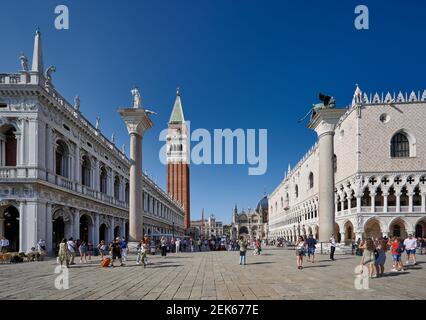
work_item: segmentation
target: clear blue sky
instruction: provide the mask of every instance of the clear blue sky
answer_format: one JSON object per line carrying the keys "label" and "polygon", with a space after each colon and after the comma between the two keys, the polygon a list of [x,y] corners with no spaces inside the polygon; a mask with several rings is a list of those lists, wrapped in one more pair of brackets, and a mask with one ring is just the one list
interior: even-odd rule
{"label": "clear blue sky", "polygon": [[[131,105],[130,89],[136,84],[141,89],[143,105],[159,113],[154,117],[155,127],[144,137],[144,166],[161,186],[165,188],[165,167],[158,161],[158,152],[161,146],[157,135],[167,124],[175,96],[175,87],[180,86],[183,92],[182,101],[186,118],[191,121],[192,129],[205,128],[211,131],[216,128],[268,128],[268,172],[262,176],[247,176],[247,166],[191,166],[191,207],[193,219],[200,218],[202,207],[208,215],[213,213],[225,222],[230,222],[232,210],[236,203],[240,208],[254,207],[264,192],[272,192],[281,180],[289,162],[293,166],[315,141],[315,134],[297,121],[317,99],[318,92],[323,91],[334,96],[341,107],[350,103],[356,82],[366,91],[422,90],[426,88],[426,40],[426,5],[423,0],[393,1],[282,1],[239,0],[85,1],[3,1],[1,5],[0,34],[0,72],[16,71],[20,68],[18,57],[22,50],[31,58],[35,28],[39,25],[42,32],[45,67],[54,63],[58,71],[53,75],[56,88],[71,102],[76,94],[80,94],[82,113],[93,122],[100,115],[102,132],[109,137],[115,130],[117,145],[128,144],[127,132],[116,111],[117,107]],[[367,4],[370,10],[370,31],[357,31],[354,27],[354,7],[359,4]],[[54,7],[59,4],[68,5],[70,12],[70,30],[57,31],[54,27]]]}

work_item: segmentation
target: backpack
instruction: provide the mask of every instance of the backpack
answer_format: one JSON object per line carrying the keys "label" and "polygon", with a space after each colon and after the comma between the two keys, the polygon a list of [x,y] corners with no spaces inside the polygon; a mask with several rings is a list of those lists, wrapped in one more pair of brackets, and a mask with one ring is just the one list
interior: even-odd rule
{"label": "backpack", "polygon": [[401,243],[400,242],[398,249],[397,247],[397,251],[400,255],[401,254],[405,251],[405,245]]}

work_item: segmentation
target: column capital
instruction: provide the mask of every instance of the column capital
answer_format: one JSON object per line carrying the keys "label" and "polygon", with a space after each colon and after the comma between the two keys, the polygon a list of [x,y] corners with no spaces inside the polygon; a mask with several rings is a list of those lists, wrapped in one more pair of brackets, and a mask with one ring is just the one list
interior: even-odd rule
{"label": "column capital", "polygon": [[146,131],[154,125],[146,112],[144,108],[126,108],[124,109],[119,109],[118,111],[120,115],[124,121],[126,125],[129,135],[133,135],[134,134],[142,137],[145,131]]}
{"label": "column capital", "polygon": [[329,109],[321,109],[315,112],[308,125],[308,128],[315,130],[318,136],[319,137],[330,134],[334,135],[335,126],[340,118],[346,111],[346,109],[337,109],[331,108]]}

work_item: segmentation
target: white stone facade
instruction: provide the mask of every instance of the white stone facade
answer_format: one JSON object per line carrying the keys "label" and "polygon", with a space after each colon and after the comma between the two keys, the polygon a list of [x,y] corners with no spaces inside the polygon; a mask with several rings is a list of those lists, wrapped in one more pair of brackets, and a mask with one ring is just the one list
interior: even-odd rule
{"label": "white stone facade", "polygon": [[[335,177],[335,232],[341,242],[349,242],[360,238],[398,235],[404,237],[410,233],[419,236],[426,236],[426,128],[423,123],[426,118],[426,91],[408,94],[367,95],[357,88],[352,104],[341,118],[334,129]],[[315,144],[293,169],[289,169],[284,179],[269,197],[269,239],[283,238],[294,241],[298,235],[307,235],[311,233],[318,237],[319,219],[318,187],[319,155],[318,144]]]}
{"label": "white stone facade", "polygon": [[[0,73],[0,235],[6,235],[11,241],[11,249],[18,251],[27,251],[36,244],[39,239],[45,239],[49,252],[53,251],[62,237],[80,239],[98,244],[100,240],[110,241],[115,236],[126,236],[128,227],[128,197],[129,161],[125,154],[101,133],[99,119],[94,127],[80,112],[80,102],[77,98],[73,107],[53,87],[50,71],[43,74],[40,33],[37,31],[33,60],[33,68],[15,73]],[[184,211],[181,205],[175,201],[145,175],[143,181],[144,225],[140,227],[147,233],[168,233],[183,234]]]}

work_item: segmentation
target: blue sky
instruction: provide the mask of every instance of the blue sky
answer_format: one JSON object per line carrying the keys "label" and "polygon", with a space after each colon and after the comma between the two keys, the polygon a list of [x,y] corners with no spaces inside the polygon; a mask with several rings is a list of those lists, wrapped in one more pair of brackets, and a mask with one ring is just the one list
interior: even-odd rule
{"label": "blue sky", "polygon": [[[174,101],[176,86],[181,87],[185,117],[190,120],[192,129],[205,128],[212,132],[216,128],[268,128],[268,172],[262,176],[247,176],[248,165],[191,166],[191,214],[193,219],[200,218],[203,207],[206,215],[213,213],[225,222],[230,222],[232,210],[235,204],[240,208],[254,207],[265,192],[272,192],[282,179],[289,162],[293,166],[316,140],[315,134],[297,121],[317,99],[318,92],[323,91],[334,96],[340,108],[350,103],[357,82],[366,91],[426,90],[425,79],[426,72],[425,57],[426,4],[423,0],[393,1],[288,1],[232,0],[92,1],[3,1],[0,8],[0,72],[18,71],[19,67],[19,54],[22,50],[31,58],[34,33],[38,25],[42,31],[45,67],[54,63],[58,70],[53,76],[55,87],[71,102],[76,94],[80,95],[82,113],[93,122],[100,115],[102,132],[108,137],[115,131],[117,145],[128,144],[127,132],[116,111],[118,107],[131,105],[130,89],[136,84],[141,90],[143,105],[159,114],[153,118],[155,125],[144,137],[144,168],[161,186],[165,188],[165,167],[158,161],[158,152],[162,145],[157,136],[166,127]],[[370,11],[370,30],[357,31],[354,27],[354,7],[359,4],[366,4]],[[66,4],[70,11],[70,29],[59,31],[54,28],[54,7],[59,4]]]}

